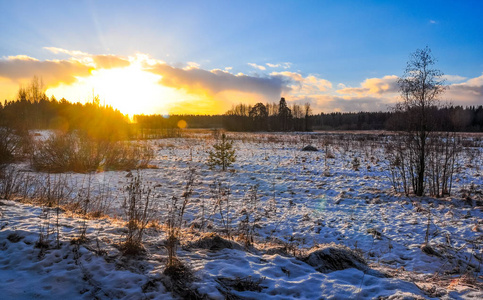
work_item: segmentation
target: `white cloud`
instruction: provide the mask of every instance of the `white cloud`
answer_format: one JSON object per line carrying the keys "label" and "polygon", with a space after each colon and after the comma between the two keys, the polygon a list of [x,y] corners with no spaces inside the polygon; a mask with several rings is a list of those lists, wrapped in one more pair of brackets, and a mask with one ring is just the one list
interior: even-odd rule
{"label": "white cloud", "polygon": [[291,67],[292,63],[286,62],[282,63],[274,64],[270,63],[266,63],[267,66],[271,68],[278,68],[289,69]]}
{"label": "white cloud", "polygon": [[286,79],[284,80],[289,82],[287,84],[291,91],[291,94],[300,96],[303,95],[307,96],[322,93],[320,92],[325,92],[332,88],[332,84],[330,81],[320,78],[316,77],[315,75],[311,75],[304,77],[299,73],[287,71],[283,71],[281,72],[273,72],[269,75],[274,76],[278,76]]}
{"label": "white cloud", "polygon": [[7,60],[11,60],[28,61],[37,61],[39,60],[34,58],[26,55],[18,55],[14,56],[9,56],[5,59]]}
{"label": "white cloud", "polygon": [[266,67],[262,66],[263,65],[258,65],[254,63],[249,63],[247,64],[256,69],[262,70],[266,70]]}
{"label": "white cloud", "polygon": [[201,65],[195,62],[188,62],[187,65],[187,67],[183,68],[188,70],[191,69],[199,69]]}
{"label": "white cloud", "polygon": [[266,63],[267,66],[271,68],[276,68],[281,67],[281,64],[276,64]]}
{"label": "white cloud", "polygon": [[450,83],[454,83],[461,82],[467,79],[467,77],[463,77],[458,75],[444,75],[440,77]]}
{"label": "white cloud", "polygon": [[363,96],[367,96],[371,95],[374,96],[398,92],[398,83],[397,85],[398,76],[394,75],[387,75],[381,78],[370,78],[361,83],[360,87],[353,88],[351,87],[344,87],[336,91],[340,94],[357,95]]}
{"label": "white cloud", "polygon": [[483,73],[481,76],[469,79],[462,83],[456,83],[449,85],[447,89],[442,97],[445,100],[450,102],[455,105],[481,105],[483,102]]}
{"label": "white cloud", "polygon": [[91,56],[88,53],[76,50],[68,50],[60,48],[54,47],[46,47],[42,48],[45,49],[55,54],[59,54],[60,53],[65,54],[76,57],[77,56]]}

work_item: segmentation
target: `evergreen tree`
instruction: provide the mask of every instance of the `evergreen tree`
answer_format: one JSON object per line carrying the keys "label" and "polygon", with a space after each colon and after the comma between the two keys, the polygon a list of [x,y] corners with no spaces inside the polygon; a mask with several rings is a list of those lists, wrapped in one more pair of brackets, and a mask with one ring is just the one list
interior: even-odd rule
{"label": "evergreen tree", "polygon": [[278,116],[280,124],[280,130],[283,131],[287,131],[291,130],[292,113],[290,108],[287,105],[285,98],[281,98],[280,102],[279,103],[279,107]]}
{"label": "evergreen tree", "polygon": [[233,149],[233,141],[227,140],[226,135],[222,133],[221,140],[213,145],[214,150],[209,152],[209,156],[207,164],[211,169],[217,166],[221,166],[223,171],[224,171],[234,163],[236,157],[235,153],[235,149]]}

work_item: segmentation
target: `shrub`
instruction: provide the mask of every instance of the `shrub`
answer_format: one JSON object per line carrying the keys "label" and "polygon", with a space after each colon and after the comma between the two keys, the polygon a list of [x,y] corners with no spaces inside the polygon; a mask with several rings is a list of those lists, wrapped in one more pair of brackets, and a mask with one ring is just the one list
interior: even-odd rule
{"label": "shrub", "polygon": [[13,130],[9,128],[0,127],[0,173],[3,168],[7,165],[14,161],[15,154],[19,149],[21,145],[21,139],[18,135],[14,134]]}
{"label": "shrub", "polygon": [[114,143],[107,143],[103,148],[106,153],[104,157],[103,165],[105,169],[110,170],[135,169],[142,168],[146,168],[154,156],[154,150],[146,143],[131,143],[123,141],[119,141]]}
{"label": "shrub", "polygon": [[0,199],[11,199],[20,192],[23,183],[26,179],[23,173],[21,173],[11,166],[4,169],[0,174]]}
{"label": "shrub", "polygon": [[358,157],[354,157],[354,158],[351,163],[352,163],[352,166],[353,170],[358,171],[360,166],[360,161]]}
{"label": "shrub", "polygon": [[82,132],[72,132],[68,133],[56,132],[46,140],[40,142],[33,153],[32,164],[35,169],[40,171],[55,172],[61,172],[72,171],[81,173],[85,173],[95,171],[112,170],[145,168],[154,155],[151,147],[144,143],[131,143],[123,141],[97,140],[90,137]]}
{"label": "shrub", "polygon": [[[430,196],[440,197],[451,194],[453,178],[457,171],[458,156],[462,149],[460,139],[453,133],[446,132],[444,133],[434,133],[426,139],[425,164],[425,170],[422,191],[429,192]],[[393,136],[384,146],[388,163],[388,174],[395,191],[398,192],[402,191],[408,196],[411,192],[416,193],[418,185],[415,171],[419,162],[419,158],[415,149],[411,144],[407,137],[401,134]]]}
{"label": "shrub", "polygon": [[101,156],[94,141],[90,139],[85,135],[73,132],[69,133],[56,132],[46,140],[39,142],[33,154],[32,161],[33,166],[37,171],[60,172],[72,171],[81,173],[95,171],[101,162]]}

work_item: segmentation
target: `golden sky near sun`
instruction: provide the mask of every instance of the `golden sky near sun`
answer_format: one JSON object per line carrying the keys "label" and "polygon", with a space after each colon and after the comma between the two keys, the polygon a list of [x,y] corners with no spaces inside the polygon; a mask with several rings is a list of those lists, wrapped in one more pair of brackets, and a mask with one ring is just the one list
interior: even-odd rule
{"label": "golden sky near sun", "polygon": [[188,95],[182,91],[176,89],[163,86],[158,83],[162,76],[143,70],[139,64],[133,64],[127,67],[108,69],[92,70],[90,77],[78,77],[76,83],[68,85],[62,84],[57,87],[50,88],[46,91],[47,95],[55,95],[56,99],[64,98],[74,101],[84,102],[92,99],[94,95],[98,95],[102,104],[110,105],[120,110],[122,113],[131,115],[152,112],[163,114],[172,113],[176,113],[173,109],[173,103],[180,103],[194,100],[192,95]]}
{"label": "golden sky near sun", "polygon": [[[79,51],[67,51],[75,55],[73,60],[75,64],[90,66],[88,77],[83,70],[82,76],[69,75],[67,84],[60,80],[52,85],[48,81],[46,93],[49,97],[54,96],[58,99],[64,98],[70,101],[85,103],[98,96],[102,105],[109,105],[131,116],[137,114],[218,114],[223,113],[229,109],[235,104],[242,102],[252,104],[262,100],[269,101],[258,92],[251,92],[252,89],[263,91],[265,82],[258,78],[254,79],[243,74],[234,75],[225,71],[217,70],[208,71],[199,69],[196,65],[189,64],[184,68],[177,68],[166,65],[164,62],[151,59],[146,55],[140,54],[128,58],[106,55],[93,56]],[[36,60],[26,57],[18,57],[17,60],[39,64]],[[275,90],[274,102],[278,99],[280,92]],[[53,48],[55,52],[68,50]],[[54,63],[50,68],[56,67]]]}

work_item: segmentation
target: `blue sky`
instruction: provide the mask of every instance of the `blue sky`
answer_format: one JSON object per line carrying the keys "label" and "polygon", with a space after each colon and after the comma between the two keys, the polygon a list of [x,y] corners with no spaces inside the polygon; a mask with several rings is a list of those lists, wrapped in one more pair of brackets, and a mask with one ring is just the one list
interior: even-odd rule
{"label": "blue sky", "polygon": [[[173,99],[163,101],[163,105],[151,107],[158,111],[193,101],[207,101],[204,110],[211,105],[221,111],[236,102],[278,101],[279,96],[285,96],[290,103],[311,102],[315,111],[384,110],[398,99],[395,77],[402,75],[410,53],[419,48],[430,47],[438,62],[436,67],[448,75],[448,84],[456,86],[444,95],[455,104],[474,105],[483,103],[483,1],[126,1],[0,1],[0,85],[2,98],[11,99],[17,86],[35,75],[45,78],[48,92],[72,96],[73,91],[68,92],[68,86],[77,84],[78,100],[82,100],[79,78],[92,76],[71,66],[72,62],[89,65],[90,69],[101,70],[102,66],[86,59],[102,55],[123,59],[131,64],[135,61],[145,66],[147,57],[152,60],[150,67],[143,68],[158,77],[156,82],[165,88],[164,92],[153,92],[152,102],[163,95]],[[85,88],[89,84],[102,91],[100,80],[83,83]],[[48,75],[50,67],[56,68],[58,76]],[[66,80],[68,70],[75,79]],[[113,97],[108,90],[102,97]],[[59,69],[60,62],[69,65]],[[108,99],[115,107],[116,99]]]}

